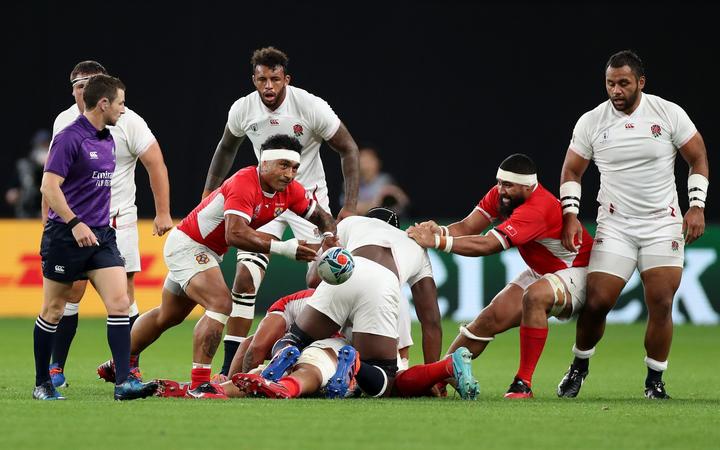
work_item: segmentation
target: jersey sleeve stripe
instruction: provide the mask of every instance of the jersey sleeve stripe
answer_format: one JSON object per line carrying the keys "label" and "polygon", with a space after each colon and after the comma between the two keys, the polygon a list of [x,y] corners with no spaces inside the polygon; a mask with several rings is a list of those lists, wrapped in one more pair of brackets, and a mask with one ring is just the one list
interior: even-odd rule
{"label": "jersey sleeve stripe", "polygon": [[244,218],[248,221],[248,223],[252,221],[252,217],[247,214],[241,211],[235,210],[225,210],[223,215],[231,214],[240,216]]}
{"label": "jersey sleeve stripe", "polygon": [[494,218],[486,211],[480,207],[476,205],[475,209],[481,213],[489,220],[494,220]]}
{"label": "jersey sleeve stripe", "polygon": [[311,200],[307,210],[303,216],[304,219],[309,220],[309,218],[314,212],[317,205],[317,203],[315,200]]}
{"label": "jersey sleeve stripe", "polygon": [[498,239],[503,247],[504,250],[507,250],[511,245],[508,241],[506,237],[498,230],[493,228],[489,232]]}

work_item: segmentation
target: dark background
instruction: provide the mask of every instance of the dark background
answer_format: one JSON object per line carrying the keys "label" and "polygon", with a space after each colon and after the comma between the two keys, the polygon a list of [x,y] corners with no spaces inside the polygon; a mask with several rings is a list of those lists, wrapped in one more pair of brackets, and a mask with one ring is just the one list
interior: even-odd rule
{"label": "dark background", "polygon": [[[252,91],[250,59],[253,49],[272,44],[289,54],[292,83],[327,100],[360,144],[370,141],[378,146],[387,169],[412,197],[411,217],[463,217],[493,183],[497,164],[512,152],[528,153],[539,164],[541,183],[557,193],[561,166],[574,124],[580,115],[605,100],[604,65],[610,53],[631,47],[646,61],[647,91],[682,105],[705,138],[712,170],[718,166],[715,151],[720,143],[715,109],[720,99],[716,84],[720,77],[717,5],[661,4],[574,5],[570,4],[468,4],[456,2],[291,2],[198,2],[189,8],[178,3],[123,2],[45,4],[32,1],[4,8],[6,24],[2,27],[6,102],[10,107],[0,164],[4,181],[9,179],[16,159],[26,154],[30,137],[37,128],[50,128],[56,115],[73,103],[68,73],[79,60],[96,59],[127,84],[127,104],[145,118],[161,144],[170,174],[172,214],[183,217],[199,201],[210,159],[222,132],[232,102]],[[325,145],[322,152],[335,213],[342,180],[337,155]],[[584,179],[583,217],[595,218],[598,175],[593,165]],[[138,205],[141,216],[152,217],[154,210],[145,170],[138,169]],[[686,207],[687,165],[679,158],[676,169],[681,206]],[[239,151],[236,168],[255,163],[248,140]],[[718,222],[720,211],[712,184],[706,217]]]}

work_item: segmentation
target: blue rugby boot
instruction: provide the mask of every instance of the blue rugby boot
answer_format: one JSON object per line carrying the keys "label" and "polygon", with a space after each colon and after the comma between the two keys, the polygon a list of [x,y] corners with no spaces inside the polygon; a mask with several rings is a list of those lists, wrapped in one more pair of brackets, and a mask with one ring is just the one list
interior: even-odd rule
{"label": "blue rugby boot", "polygon": [[453,376],[456,381],[456,389],[462,399],[469,400],[476,400],[479,393],[479,384],[472,374],[472,353],[465,347],[460,347],[452,354],[453,372]]}
{"label": "blue rugby boot", "polygon": [[60,367],[58,363],[52,363],[49,367],[49,371],[52,383],[55,388],[64,388],[70,386],[66,381],[62,367]]}
{"label": "blue rugby boot", "polygon": [[136,378],[129,376],[124,382],[119,385],[116,385],[114,391],[114,399],[119,401],[139,399],[140,398],[144,398],[155,394],[158,388],[158,383],[154,381],[143,383]]}
{"label": "blue rugby boot", "polygon": [[288,346],[279,351],[271,360],[267,367],[262,371],[261,376],[266,379],[272,381],[278,381],[283,376],[286,371],[296,363],[300,355],[300,352],[298,348],[294,346]]}
{"label": "blue rugby boot", "polygon": [[56,390],[51,381],[46,381],[40,385],[35,387],[33,391],[32,398],[38,400],[65,400],[65,398]]}
{"label": "blue rugby boot", "polygon": [[353,383],[354,377],[360,367],[360,354],[350,345],[345,345],[338,352],[337,371],[330,379],[326,387],[326,397],[330,399],[339,398],[345,398],[348,394],[350,387]]}

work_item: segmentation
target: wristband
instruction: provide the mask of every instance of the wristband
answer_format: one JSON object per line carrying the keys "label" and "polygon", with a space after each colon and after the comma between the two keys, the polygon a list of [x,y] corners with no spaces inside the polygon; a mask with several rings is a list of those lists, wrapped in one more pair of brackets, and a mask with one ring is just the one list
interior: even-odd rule
{"label": "wristband", "polygon": [[450,253],[452,249],[453,241],[453,236],[443,236],[435,235],[435,248],[444,251],[442,252]]}
{"label": "wristband", "polygon": [[270,253],[282,255],[288,258],[292,259],[296,259],[296,255],[299,244],[298,239],[291,239],[286,241],[271,240],[270,245]]}
{"label": "wristband", "polygon": [[72,229],[82,221],[76,216],[71,219],[71,220],[67,222],[67,227],[68,225],[69,229]]}
{"label": "wristband", "polygon": [[688,185],[689,207],[694,207],[705,208],[707,193],[709,182],[707,178],[699,174],[691,174],[688,179]]}
{"label": "wristband", "polygon": [[448,227],[446,226],[439,226],[440,230],[440,235],[443,236],[449,236],[450,233]]}
{"label": "wristband", "polygon": [[581,186],[578,182],[572,181],[564,182],[560,187],[560,198],[563,215],[569,213],[577,215],[579,213],[579,209],[581,196]]}

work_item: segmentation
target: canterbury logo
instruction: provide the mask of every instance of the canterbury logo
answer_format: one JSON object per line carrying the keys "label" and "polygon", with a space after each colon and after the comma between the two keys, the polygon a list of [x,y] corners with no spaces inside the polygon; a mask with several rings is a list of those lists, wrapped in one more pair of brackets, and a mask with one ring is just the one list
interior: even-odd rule
{"label": "canterbury logo", "polygon": [[64,274],[65,272],[65,270],[64,266],[60,265],[55,265],[54,270],[57,273]]}

